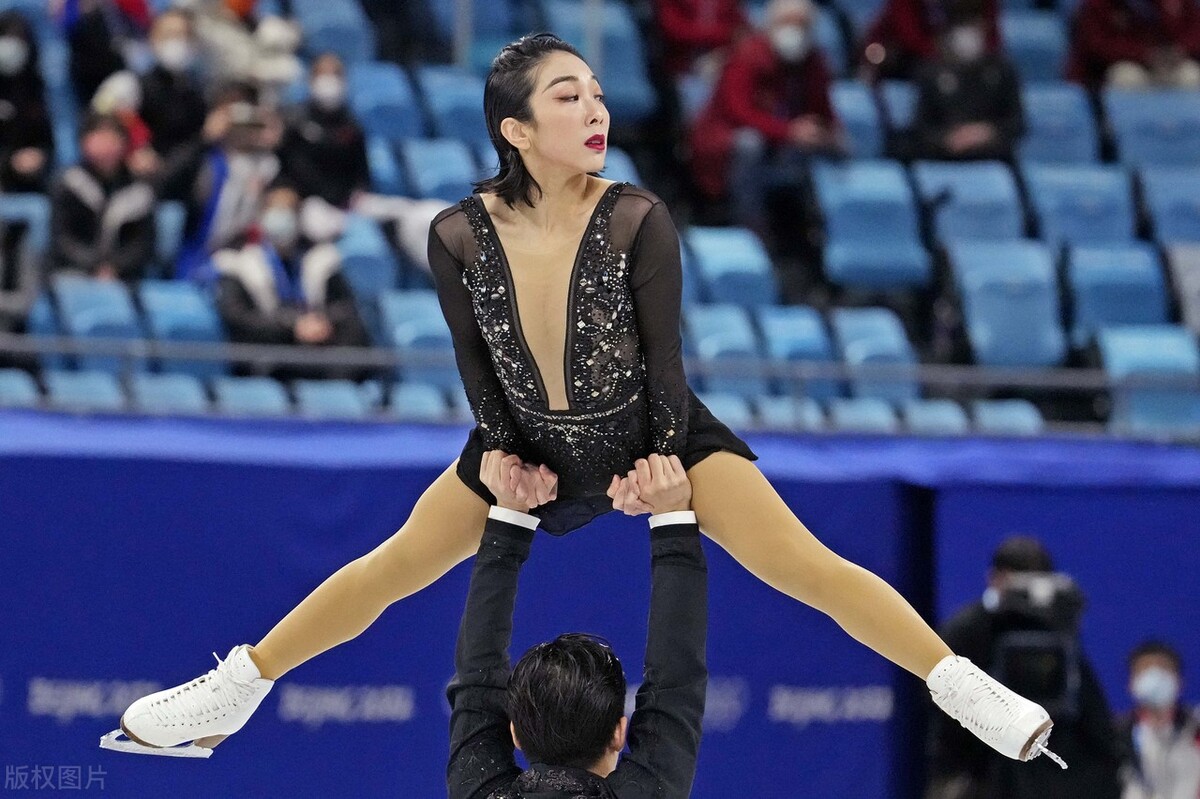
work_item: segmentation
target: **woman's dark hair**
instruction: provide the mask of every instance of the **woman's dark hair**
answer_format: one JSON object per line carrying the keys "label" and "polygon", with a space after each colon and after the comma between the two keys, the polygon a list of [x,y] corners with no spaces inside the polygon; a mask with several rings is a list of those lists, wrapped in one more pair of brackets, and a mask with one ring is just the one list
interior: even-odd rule
{"label": "woman's dark hair", "polygon": [[526,169],[517,149],[505,139],[500,130],[501,121],[509,116],[521,122],[529,122],[534,118],[530,101],[534,88],[534,72],[543,59],[555,51],[567,52],[583,59],[578,49],[551,33],[538,33],[524,36],[503,48],[493,61],[485,83],[484,96],[484,111],[488,132],[499,159],[499,171],[497,175],[474,184],[474,191],[495,193],[511,208],[518,200],[532,207],[534,190],[540,193],[540,187]]}
{"label": "woman's dark hair", "polygon": [[603,757],[624,711],[626,682],[620,662],[606,641],[591,635],[570,633],[534,647],[524,654],[513,670],[508,683],[509,716],[521,746],[529,761],[556,766],[590,768]]}

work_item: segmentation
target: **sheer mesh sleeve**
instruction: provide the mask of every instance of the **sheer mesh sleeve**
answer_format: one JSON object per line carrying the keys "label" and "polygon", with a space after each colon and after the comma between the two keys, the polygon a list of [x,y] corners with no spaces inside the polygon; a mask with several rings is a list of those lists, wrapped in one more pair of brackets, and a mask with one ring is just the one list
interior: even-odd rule
{"label": "sheer mesh sleeve", "polygon": [[499,449],[509,453],[521,453],[522,438],[509,411],[501,384],[494,371],[487,345],[479,328],[469,292],[464,282],[462,262],[451,253],[436,231],[438,223],[446,212],[434,219],[430,227],[428,243],[428,256],[441,309],[451,332],[456,361],[468,401],[487,449]]}
{"label": "sheer mesh sleeve", "polygon": [[683,456],[686,446],[689,394],[683,367],[680,327],[680,311],[682,291],[682,270],[679,237],[664,202],[656,201],[645,215],[632,248],[633,269],[631,277],[640,343],[646,368],[652,451],[665,455],[672,454]]}

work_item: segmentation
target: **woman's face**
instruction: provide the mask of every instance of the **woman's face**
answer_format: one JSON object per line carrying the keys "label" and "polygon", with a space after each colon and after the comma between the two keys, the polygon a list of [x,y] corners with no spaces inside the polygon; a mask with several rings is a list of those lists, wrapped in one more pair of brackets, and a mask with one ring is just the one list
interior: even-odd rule
{"label": "woman's face", "polygon": [[555,165],[577,172],[596,172],[604,167],[608,130],[610,121],[599,82],[585,62],[570,53],[555,51],[545,58],[536,70],[533,92],[529,102],[534,116],[532,123],[522,126],[528,136],[529,147],[521,151],[526,160],[535,159],[547,165]]}

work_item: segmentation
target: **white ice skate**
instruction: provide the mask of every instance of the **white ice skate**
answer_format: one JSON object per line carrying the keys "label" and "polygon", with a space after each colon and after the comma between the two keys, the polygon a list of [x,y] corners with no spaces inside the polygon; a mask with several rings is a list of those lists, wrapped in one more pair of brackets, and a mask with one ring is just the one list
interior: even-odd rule
{"label": "white ice skate", "polygon": [[1015,693],[984,672],[965,657],[948,656],[937,665],[926,680],[933,699],[941,709],[990,746],[1010,758],[1027,761],[1044,754],[1065,770],[1068,765],[1046,747],[1053,723],[1048,714],[1041,706]]}
{"label": "white ice skate", "polygon": [[100,740],[100,747],[117,751],[164,756],[202,758],[209,757],[214,746],[243,726],[273,686],[273,681],[263,678],[250,656],[248,644],[235,647],[223,661],[213,652],[219,666],[204,675],[184,684],[148,695],[135,701],[123,714],[119,729],[105,735]]}

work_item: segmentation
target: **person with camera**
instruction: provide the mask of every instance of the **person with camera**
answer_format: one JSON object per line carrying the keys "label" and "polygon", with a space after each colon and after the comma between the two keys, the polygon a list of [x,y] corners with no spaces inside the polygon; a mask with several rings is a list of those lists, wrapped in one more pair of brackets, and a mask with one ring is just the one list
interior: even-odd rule
{"label": "person with camera", "polygon": [[1017,770],[948,717],[939,715],[931,720],[928,748],[929,783],[924,799],[1046,799],[1050,797],[1100,799],[1119,799],[1118,765],[1119,750],[1106,698],[1080,643],[1079,622],[1084,603],[1082,593],[1069,576],[1055,572],[1049,553],[1036,538],[1013,535],[994,552],[983,598],[958,612],[939,631],[950,648],[1040,704],[1055,718],[1056,751],[1071,767],[1064,771],[1045,761]]}

